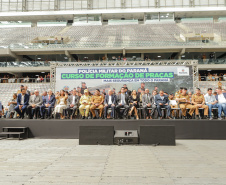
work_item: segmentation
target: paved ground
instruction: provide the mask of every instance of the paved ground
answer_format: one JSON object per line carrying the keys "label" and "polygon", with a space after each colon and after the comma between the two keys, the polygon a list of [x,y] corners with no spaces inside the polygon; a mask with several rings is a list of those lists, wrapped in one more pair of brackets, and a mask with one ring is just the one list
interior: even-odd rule
{"label": "paved ground", "polygon": [[207,184],[211,185],[220,184],[226,184],[226,141],[198,140],[177,140],[177,146],[159,146],[155,147],[151,146],[78,146],[78,140],[68,140],[31,139],[23,141],[9,140],[0,140],[0,185],[63,185],[67,184],[72,185],[80,184],[85,185],[105,185],[103,184],[118,185],[132,184],[134,185],[145,184],[178,185],[189,184],[194,185],[198,184],[202,185]]}

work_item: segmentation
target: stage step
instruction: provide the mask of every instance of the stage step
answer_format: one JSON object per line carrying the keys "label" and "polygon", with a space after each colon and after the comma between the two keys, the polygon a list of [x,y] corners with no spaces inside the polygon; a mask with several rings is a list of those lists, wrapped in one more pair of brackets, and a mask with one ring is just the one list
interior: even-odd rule
{"label": "stage step", "polygon": [[2,129],[2,133],[1,131],[0,135],[7,135],[7,138],[9,138],[9,135],[18,135],[18,139],[20,140],[21,139],[21,135],[24,135],[22,134],[26,135],[26,138],[28,138],[28,127],[3,127]]}

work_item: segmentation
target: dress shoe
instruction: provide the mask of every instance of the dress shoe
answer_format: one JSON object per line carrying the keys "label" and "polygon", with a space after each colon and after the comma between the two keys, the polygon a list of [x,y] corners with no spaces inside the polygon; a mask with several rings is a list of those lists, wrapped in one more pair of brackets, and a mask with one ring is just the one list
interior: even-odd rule
{"label": "dress shoe", "polygon": [[82,116],[82,119],[85,119],[85,116]]}

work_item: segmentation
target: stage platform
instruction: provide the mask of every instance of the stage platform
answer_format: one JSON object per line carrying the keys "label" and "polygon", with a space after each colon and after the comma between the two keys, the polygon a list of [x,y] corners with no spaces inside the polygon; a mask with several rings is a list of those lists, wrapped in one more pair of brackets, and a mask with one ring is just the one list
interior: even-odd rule
{"label": "stage platform", "polygon": [[205,120],[82,120],[78,119],[74,120],[30,120],[26,119],[22,120],[20,119],[2,119],[0,122],[0,129],[7,126],[10,127],[29,127],[29,137],[55,139],[79,139],[79,126],[114,126],[115,130],[139,130],[139,127],[145,125],[175,125],[176,139],[211,139],[226,140],[226,120],[211,120],[213,121]]}

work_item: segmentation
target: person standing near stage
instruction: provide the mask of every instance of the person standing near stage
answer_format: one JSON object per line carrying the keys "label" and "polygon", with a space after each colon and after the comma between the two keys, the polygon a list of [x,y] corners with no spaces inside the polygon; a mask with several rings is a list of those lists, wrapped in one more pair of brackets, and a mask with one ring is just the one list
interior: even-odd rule
{"label": "person standing near stage", "polygon": [[81,92],[82,96],[84,94],[84,90],[87,89],[86,84],[85,82],[82,82]]}
{"label": "person standing near stage", "polygon": [[[80,99],[80,104],[79,109],[81,116],[82,114],[82,119],[86,119],[84,118],[88,119],[88,117],[91,101],[91,96],[89,96],[89,94],[88,89],[85,89],[84,91],[84,95],[82,95]],[[84,113],[84,109],[86,110]]]}
{"label": "person standing near stage", "polygon": [[192,104],[196,106],[195,107],[196,119],[199,119],[199,108],[203,108],[204,110],[204,119],[206,119],[208,115],[208,107],[209,106],[205,105],[205,99],[203,95],[202,93],[201,95],[201,90],[198,88],[196,88],[196,92],[197,93],[193,94],[192,99]]}
{"label": "person standing near stage", "polygon": [[212,108],[217,108],[217,102],[216,98],[212,93],[212,89],[210,88],[208,88],[207,93],[204,97],[205,99],[206,104],[208,107],[209,111],[208,116],[209,114],[209,120],[210,120],[214,119],[212,117]]}
{"label": "person standing near stage", "polygon": [[167,119],[173,119],[170,116],[171,108],[169,104],[169,100],[167,95],[164,95],[164,91],[162,90],[161,90],[158,95],[155,96],[155,102],[157,106],[158,116],[159,114],[160,119],[162,119],[162,112],[161,108],[165,108],[167,111]]}
{"label": "person standing near stage", "polygon": [[189,111],[187,115],[188,118],[191,119],[194,111],[195,111],[195,106],[194,106],[189,102],[191,102],[190,99],[189,95],[187,93],[187,88],[183,88],[182,91],[182,93],[177,95],[176,100],[177,101],[179,102],[179,106],[182,112],[183,119],[187,118],[186,117],[187,109],[188,107]]}
{"label": "person standing near stage", "polygon": [[95,95],[92,96],[91,101],[90,111],[91,111],[93,118],[94,119],[98,119],[96,118],[95,109],[97,109],[98,107],[99,111],[99,118],[103,117],[102,116],[103,110],[104,108],[103,104],[104,100],[103,96],[100,95],[100,91],[101,90],[97,89],[96,88]]}
{"label": "person standing near stage", "polygon": [[[120,92],[117,96],[117,101],[118,105],[116,107],[116,111],[118,114],[119,118],[123,118],[123,116],[125,120],[126,119],[129,108],[129,97],[126,93],[125,95],[125,91],[124,87],[122,87]],[[124,113],[123,111],[123,115],[120,111],[120,108],[125,108]]]}

